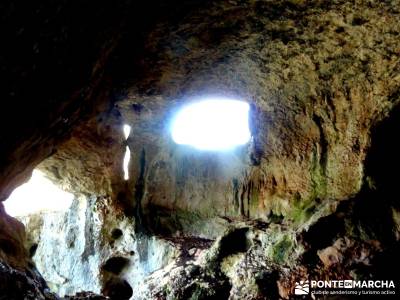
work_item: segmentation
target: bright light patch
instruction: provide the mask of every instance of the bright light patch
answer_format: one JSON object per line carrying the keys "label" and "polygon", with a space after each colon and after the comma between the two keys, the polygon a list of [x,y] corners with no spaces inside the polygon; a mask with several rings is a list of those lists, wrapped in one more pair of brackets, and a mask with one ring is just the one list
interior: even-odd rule
{"label": "bright light patch", "polygon": [[128,146],[126,146],[126,149],[123,162],[123,165],[124,179],[127,180],[129,179],[129,170],[128,165],[129,167],[130,157],[131,155],[130,150]]}
{"label": "bright light patch", "polygon": [[8,214],[12,216],[22,216],[42,212],[66,211],[70,206],[74,198],[73,194],[61,190],[48,179],[40,171],[34,170],[31,179],[26,183],[15,189],[8,199],[3,203]]}
{"label": "bright light patch", "polygon": [[[130,150],[128,145],[127,144],[123,162],[123,168],[124,176],[124,180],[128,180],[129,178],[129,168],[130,156]],[[131,126],[125,124],[123,127],[124,137],[125,135],[125,140],[127,140],[130,134],[131,130]]]}
{"label": "bright light patch", "polygon": [[131,129],[131,126],[125,124],[123,127],[124,137],[125,135],[125,140],[128,139]]}
{"label": "bright light patch", "polygon": [[236,146],[246,144],[249,140],[251,135],[249,128],[249,105],[245,102],[236,100],[211,98],[210,99],[194,103],[183,108],[178,113],[172,124],[172,138],[178,144],[190,145],[202,150],[224,150],[232,148]]}

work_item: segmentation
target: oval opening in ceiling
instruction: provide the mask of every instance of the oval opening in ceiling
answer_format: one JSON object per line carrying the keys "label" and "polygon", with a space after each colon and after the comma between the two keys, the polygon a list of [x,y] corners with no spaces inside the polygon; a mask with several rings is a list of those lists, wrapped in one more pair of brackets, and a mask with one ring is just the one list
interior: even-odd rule
{"label": "oval opening in ceiling", "polygon": [[172,138],[178,144],[189,145],[201,150],[228,150],[240,145],[244,145],[249,141],[251,136],[249,128],[249,112],[250,108],[248,103],[239,100],[215,98],[211,98],[192,103],[182,108],[176,115],[172,123]]}

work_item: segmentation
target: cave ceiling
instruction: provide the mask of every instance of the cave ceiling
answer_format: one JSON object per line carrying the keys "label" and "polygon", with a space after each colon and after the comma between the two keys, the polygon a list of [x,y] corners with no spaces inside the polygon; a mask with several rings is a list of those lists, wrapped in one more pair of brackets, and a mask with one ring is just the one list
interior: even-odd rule
{"label": "cave ceiling", "polygon": [[[77,192],[101,194],[118,194],[124,189],[121,177],[121,166],[124,147],[121,126],[126,123],[132,126],[132,134],[127,142],[132,152],[130,183],[133,191],[124,192],[131,202],[142,201],[144,206],[164,207],[170,209],[194,210],[207,215],[225,215],[231,217],[265,218],[270,214],[286,216],[292,221],[306,221],[316,210],[332,211],[339,201],[348,199],[358,193],[362,185],[364,172],[363,163],[370,144],[370,129],[387,115],[398,102],[399,78],[398,7],[385,2],[345,1],[290,1],[286,4],[272,1],[217,1],[207,6],[199,5],[173,17],[158,19],[142,38],[141,51],[129,52],[134,36],[125,33],[119,44],[118,61],[110,69],[126,79],[123,86],[113,91],[114,102],[89,122],[75,127],[71,139],[60,147],[54,156],[43,163],[44,169],[64,169],[63,177],[64,185]],[[168,125],[173,114],[183,104],[209,95],[239,98],[251,103],[252,142],[247,146],[227,155],[198,153],[173,145],[168,130]],[[147,194],[142,200],[135,199],[135,190],[142,174]],[[65,171],[65,163],[73,160],[75,167]],[[127,69],[128,61],[134,61],[136,69]],[[139,164],[145,163],[143,175]],[[309,215],[298,214],[307,210]]]}

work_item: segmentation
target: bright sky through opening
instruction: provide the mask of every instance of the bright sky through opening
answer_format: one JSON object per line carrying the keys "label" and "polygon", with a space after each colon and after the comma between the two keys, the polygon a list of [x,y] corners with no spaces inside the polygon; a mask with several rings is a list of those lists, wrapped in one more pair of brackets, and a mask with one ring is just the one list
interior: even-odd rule
{"label": "bright sky through opening", "polygon": [[[123,162],[123,168],[124,176],[124,180],[128,180],[129,178],[129,168],[128,168],[130,160],[130,156],[131,156],[129,147],[127,144]],[[131,126],[125,124],[123,127],[124,137],[125,135],[125,140],[127,140],[130,134],[131,130]]]}
{"label": "bright sky through opening", "polygon": [[177,144],[190,145],[201,150],[225,150],[230,149],[236,146],[245,144],[250,140],[249,119],[249,104],[242,101],[226,99],[211,98],[209,99],[193,103],[181,109],[177,114],[172,123],[172,138]]}
{"label": "bright sky through opening", "polygon": [[12,216],[22,216],[40,212],[66,211],[70,206],[74,197],[73,194],[61,190],[48,179],[38,170],[34,170],[31,179],[26,183],[15,189],[8,199],[4,203],[5,209],[8,214]]}
{"label": "bright sky through opening", "polygon": [[131,126],[125,124],[124,126],[123,124],[123,129],[125,140],[127,140],[129,136],[131,130]]}
{"label": "bright sky through opening", "polygon": [[124,157],[123,164],[124,180],[128,180],[129,178],[129,170],[128,168],[130,160],[130,155],[131,157],[129,146],[126,146],[126,149]]}

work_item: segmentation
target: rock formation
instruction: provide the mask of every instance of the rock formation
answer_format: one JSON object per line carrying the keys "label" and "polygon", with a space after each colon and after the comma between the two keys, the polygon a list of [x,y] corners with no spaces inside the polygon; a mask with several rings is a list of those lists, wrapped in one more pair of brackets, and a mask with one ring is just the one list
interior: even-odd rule
{"label": "rock formation", "polygon": [[[6,200],[13,189],[27,180],[34,168],[41,169],[56,185],[76,195],[69,212],[35,214],[15,219],[6,214],[0,201],[0,294],[7,299],[104,299],[288,299],[293,296],[294,283],[302,278],[337,279],[399,279],[400,206],[396,194],[396,174],[400,164],[396,135],[399,131],[400,71],[400,1],[285,0],[205,1],[185,0],[111,3],[107,5],[88,0],[73,4],[66,1],[55,4],[23,4],[16,1],[0,4],[7,42],[0,56],[5,80],[1,92],[4,100],[0,130],[0,200]],[[203,152],[175,144],[170,137],[169,126],[174,113],[184,104],[208,95],[242,98],[251,104],[250,121],[252,138],[249,144],[228,152]],[[122,162],[126,145],[130,148],[129,180],[123,179]],[[133,128],[126,142],[122,129],[125,123]]]}

